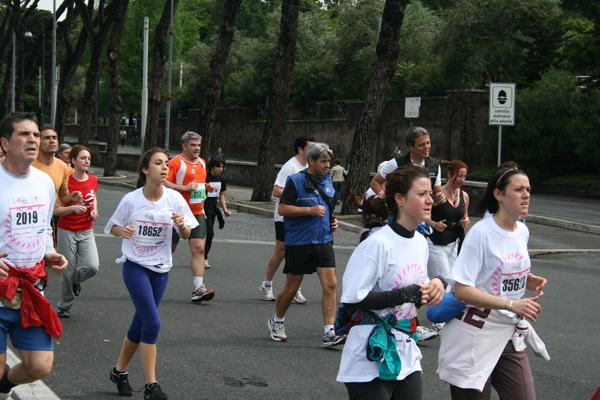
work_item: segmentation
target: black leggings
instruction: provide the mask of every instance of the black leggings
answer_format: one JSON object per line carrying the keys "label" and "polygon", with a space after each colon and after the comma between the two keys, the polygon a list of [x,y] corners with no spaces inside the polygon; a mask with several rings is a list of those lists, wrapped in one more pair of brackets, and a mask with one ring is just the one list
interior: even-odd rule
{"label": "black leggings", "polygon": [[423,393],[422,372],[415,372],[400,381],[396,381],[381,380],[377,378],[369,382],[355,383],[345,383],[350,400],[362,400],[366,399],[373,400],[423,400]]}
{"label": "black leggings", "polygon": [[217,214],[212,214],[206,213],[207,236],[206,237],[205,249],[204,256],[205,254],[205,259],[208,260],[208,255],[212,245],[212,241],[214,236],[214,226],[216,215]]}

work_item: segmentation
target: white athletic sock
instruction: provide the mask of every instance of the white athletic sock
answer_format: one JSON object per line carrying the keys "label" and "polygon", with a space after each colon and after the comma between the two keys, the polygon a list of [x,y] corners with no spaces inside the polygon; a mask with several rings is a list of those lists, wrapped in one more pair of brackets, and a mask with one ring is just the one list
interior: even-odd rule
{"label": "white athletic sock", "polygon": [[193,277],[193,282],[195,291],[196,290],[200,288],[200,287],[203,283],[203,277],[195,277],[197,276]]}
{"label": "white athletic sock", "polygon": [[334,329],[334,325],[325,325],[324,328],[324,334],[327,334],[330,330]]}
{"label": "white athletic sock", "polygon": [[281,318],[280,318],[275,314],[274,313],[273,320],[273,321],[279,323],[283,323],[285,321],[285,317]]}
{"label": "white athletic sock", "polygon": [[264,287],[272,286],[272,281],[264,280],[262,286],[263,284],[263,288]]}

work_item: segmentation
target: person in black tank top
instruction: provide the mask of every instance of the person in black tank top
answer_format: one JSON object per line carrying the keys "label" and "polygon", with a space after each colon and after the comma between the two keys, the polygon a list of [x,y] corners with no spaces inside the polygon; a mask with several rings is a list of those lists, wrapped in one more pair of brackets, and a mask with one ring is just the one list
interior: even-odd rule
{"label": "person in black tank top", "polygon": [[442,161],[442,165],[447,169],[447,183],[442,186],[442,192],[448,201],[432,207],[431,220],[425,222],[435,230],[428,238],[430,254],[428,265],[432,274],[446,277],[458,254],[459,243],[464,237],[464,229],[469,226],[468,208],[469,202],[469,196],[460,188],[466,178],[468,168],[465,163],[459,160],[452,161]]}

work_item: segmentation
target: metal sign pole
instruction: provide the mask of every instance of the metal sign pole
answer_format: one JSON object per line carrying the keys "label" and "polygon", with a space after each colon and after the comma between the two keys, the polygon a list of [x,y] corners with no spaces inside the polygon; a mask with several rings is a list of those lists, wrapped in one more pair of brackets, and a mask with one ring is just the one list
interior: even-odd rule
{"label": "metal sign pole", "polygon": [[501,152],[502,134],[502,125],[499,125],[498,128],[499,128],[498,141],[498,162],[497,166],[500,166],[501,162]]}

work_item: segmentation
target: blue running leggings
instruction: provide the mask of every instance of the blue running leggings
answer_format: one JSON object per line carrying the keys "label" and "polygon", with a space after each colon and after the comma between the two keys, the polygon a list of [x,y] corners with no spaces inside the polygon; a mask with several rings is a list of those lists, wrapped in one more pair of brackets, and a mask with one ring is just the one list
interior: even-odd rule
{"label": "blue running leggings", "polygon": [[158,307],[168,284],[169,273],[158,273],[127,260],[123,267],[123,279],[134,305],[136,309],[131,325],[127,333],[127,338],[134,343],[138,343],[155,344],[159,334],[161,324],[158,312]]}

